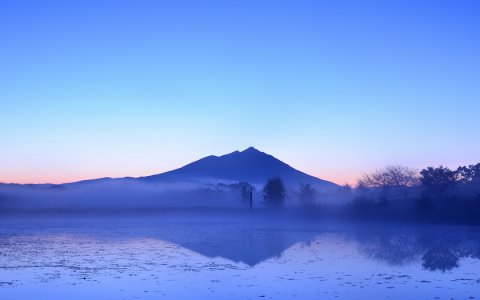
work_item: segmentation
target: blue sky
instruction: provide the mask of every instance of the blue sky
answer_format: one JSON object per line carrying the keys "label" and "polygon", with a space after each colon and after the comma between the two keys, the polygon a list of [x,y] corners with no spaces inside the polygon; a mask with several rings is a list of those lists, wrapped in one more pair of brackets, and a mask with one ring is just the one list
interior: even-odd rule
{"label": "blue sky", "polygon": [[352,182],[363,173],[390,164],[401,164],[417,168],[441,164],[452,166],[480,162],[478,133],[480,126],[480,3],[476,1],[38,1],[0,1],[0,182],[60,182],[99,177],[141,176],[169,170],[210,154],[218,155],[252,146],[274,155],[301,170],[338,183]]}

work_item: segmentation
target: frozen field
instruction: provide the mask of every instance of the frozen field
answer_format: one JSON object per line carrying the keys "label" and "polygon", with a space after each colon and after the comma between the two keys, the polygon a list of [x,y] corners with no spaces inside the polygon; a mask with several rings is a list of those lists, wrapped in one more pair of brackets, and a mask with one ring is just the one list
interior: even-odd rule
{"label": "frozen field", "polygon": [[132,217],[89,218],[85,217],[27,218],[3,218],[0,222],[0,299],[160,299],[351,299],[473,299],[480,296],[480,231],[474,227],[424,225],[347,223],[305,220],[252,214],[218,215],[173,215],[165,214]]}

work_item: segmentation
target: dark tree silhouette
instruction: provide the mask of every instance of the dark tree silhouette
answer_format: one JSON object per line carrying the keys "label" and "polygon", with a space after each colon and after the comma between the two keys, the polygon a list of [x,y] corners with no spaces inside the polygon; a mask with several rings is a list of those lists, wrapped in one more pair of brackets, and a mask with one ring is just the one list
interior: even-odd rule
{"label": "dark tree silhouette", "polygon": [[463,166],[459,167],[456,172],[457,172],[458,181],[463,184],[476,184],[476,185],[480,184],[480,163],[477,163],[479,164],[467,166],[469,167]]}
{"label": "dark tree silhouette", "polygon": [[286,198],[286,193],[284,183],[280,177],[275,177],[268,180],[263,189],[263,204],[269,207],[276,208],[282,207]]}
{"label": "dark tree silhouette", "polygon": [[300,188],[298,195],[298,199],[301,205],[306,208],[311,208],[316,206],[316,189],[312,188],[310,184],[302,184],[301,183]]}
{"label": "dark tree silhouette", "polygon": [[420,172],[421,176],[420,179],[422,187],[425,193],[431,196],[435,197],[442,198],[446,197],[451,190],[453,190],[457,182],[458,174],[456,171],[453,171],[445,167],[441,166],[436,168],[430,167],[424,169]]}

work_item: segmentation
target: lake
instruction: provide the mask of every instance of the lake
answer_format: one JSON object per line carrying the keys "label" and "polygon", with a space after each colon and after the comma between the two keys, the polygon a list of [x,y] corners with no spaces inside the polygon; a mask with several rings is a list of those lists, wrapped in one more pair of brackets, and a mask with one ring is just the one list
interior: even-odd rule
{"label": "lake", "polygon": [[478,227],[450,225],[417,225],[398,223],[379,223],[327,221],[251,213],[242,214],[172,213],[125,216],[14,217],[2,216],[0,227],[0,299],[193,299],[452,299],[474,299],[480,296],[480,232]]}

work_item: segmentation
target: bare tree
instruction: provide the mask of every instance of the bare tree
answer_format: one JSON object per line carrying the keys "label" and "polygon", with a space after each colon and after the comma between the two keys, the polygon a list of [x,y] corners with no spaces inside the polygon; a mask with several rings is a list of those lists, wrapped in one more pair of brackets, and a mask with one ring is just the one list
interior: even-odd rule
{"label": "bare tree", "polygon": [[365,175],[359,180],[358,179],[357,187],[365,188],[375,190],[381,193],[382,197],[383,197],[401,194],[405,199],[407,196],[409,188],[419,185],[419,178],[417,170],[401,166],[387,166],[387,167]]}

